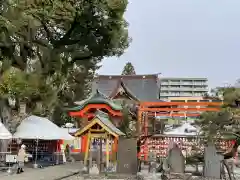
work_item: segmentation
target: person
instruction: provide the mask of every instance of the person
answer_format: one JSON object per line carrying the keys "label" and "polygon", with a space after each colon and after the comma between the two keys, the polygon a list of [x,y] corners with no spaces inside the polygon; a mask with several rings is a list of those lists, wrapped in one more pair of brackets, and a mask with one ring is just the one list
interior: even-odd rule
{"label": "person", "polygon": [[65,148],[65,151],[66,161],[69,161],[70,157],[69,159],[70,156],[70,153],[71,149],[69,144],[67,144]]}
{"label": "person", "polygon": [[66,163],[66,156],[65,152],[66,154],[65,149],[63,144],[59,147],[61,148],[61,152],[63,164]]}
{"label": "person", "polygon": [[18,163],[17,175],[18,174],[24,172],[24,168],[23,170],[24,166],[24,163],[26,159],[27,158],[28,158],[27,154],[26,153],[26,146],[23,144],[22,144],[20,149],[19,149],[17,157]]}

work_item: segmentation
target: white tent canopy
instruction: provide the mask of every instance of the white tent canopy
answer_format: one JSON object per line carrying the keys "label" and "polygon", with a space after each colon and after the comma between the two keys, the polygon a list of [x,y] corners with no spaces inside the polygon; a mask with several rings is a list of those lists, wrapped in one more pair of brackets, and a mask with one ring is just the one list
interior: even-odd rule
{"label": "white tent canopy", "polygon": [[0,139],[4,140],[11,139],[12,139],[12,135],[0,121]]}
{"label": "white tent canopy", "polygon": [[180,126],[181,127],[176,128],[171,131],[165,132],[165,134],[172,135],[191,135],[189,136],[193,135],[191,136],[197,135],[198,132],[196,131],[198,131],[197,128],[196,128],[189,123],[185,123]]}
{"label": "white tent canopy", "polygon": [[64,131],[59,127],[46,118],[35,116],[32,115],[23,120],[21,124],[17,127],[17,131],[16,132],[13,136],[14,138],[27,139],[33,139],[52,140],[60,140],[58,139],[67,140],[72,140],[75,138],[68,133]]}

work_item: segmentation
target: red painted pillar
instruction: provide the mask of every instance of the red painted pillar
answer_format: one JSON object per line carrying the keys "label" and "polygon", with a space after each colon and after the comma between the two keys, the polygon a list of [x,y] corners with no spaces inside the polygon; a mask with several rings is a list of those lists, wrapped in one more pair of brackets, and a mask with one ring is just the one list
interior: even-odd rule
{"label": "red painted pillar", "polygon": [[61,145],[65,142],[62,140],[57,140],[57,150],[55,151],[60,152],[61,150]]}
{"label": "red painted pillar", "polygon": [[80,138],[82,138],[81,141],[81,152],[86,152],[86,147],[87,139],[87,135],[85,135]]}
{"label": "red painted pillar", "polygon": [[118,145],[118,141],[116,137],[114,137],[114,141],[113,150],[112,148],[113,153],[116,153],[117,151]]}

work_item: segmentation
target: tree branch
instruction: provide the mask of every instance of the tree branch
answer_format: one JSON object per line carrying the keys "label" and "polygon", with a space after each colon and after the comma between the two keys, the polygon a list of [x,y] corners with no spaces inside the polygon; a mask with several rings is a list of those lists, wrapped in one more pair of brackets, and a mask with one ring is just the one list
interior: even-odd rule
{"label": "tree branch", "polygon": [[[19,69],[20,69],[24,71],[26,66],[26,65],[22,59],[22,58],[18,56],[13,54],[13,58],[14,60],[17,64]],[[16,65],[16,67],[17,67],[17,66]]]}
{"label": "tree branch", "polygon": [[49,29],[48,30],[47,23],[44,19],[45,18],[41,18],[35,15],[36,14],[31,14],[32,16],[38,20],[39,20],[43,27],[48,37],[49,41],[53,44],[54,44],[54,40],[53,35]]}
{"label": "tree branch", "polygon": [[[77,13],[75,13],[74,21],[72,22],[71,27],[60,40],[56,42],[55,46],[56,48],[63,45],[71,45],[71,41],[70,43],[70,40],[69,42],[70,44],[66,44],[65,42],[68,42],[68,41],[70,38],[71,35],[75,28],[77,24]],[[78,40],[77,40],[76,43],[80,41]],[[75,44],[74,42],[76,41],[72,42]]]}
{"label": "tree branch", "polygon": [[36,53],[39,59],[41,66],[42,70],[43,69],[45,68],[45,64],[42,58],[42,56],[39,51],[40,51],[38,46],[36,52]]}

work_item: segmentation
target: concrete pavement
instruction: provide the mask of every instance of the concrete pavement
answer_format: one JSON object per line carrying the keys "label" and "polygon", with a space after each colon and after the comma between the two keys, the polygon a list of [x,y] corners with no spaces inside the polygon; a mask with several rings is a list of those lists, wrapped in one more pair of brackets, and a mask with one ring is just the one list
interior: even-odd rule
{"label": "concrete pavement", "polygon": [[23,173],[19,174],[14,174],[10,175],[6,173],[4,174],[0,174],[0,179],[3,180],[28,180],[26,179],[33,180],[59,180],[66,177],[78,174],[82,168],[82,164],[79,162],[74,162],[76,163],[71,163],[62,165],[58,165],[45,168],[41,169],[25,169],[27,170]]}

